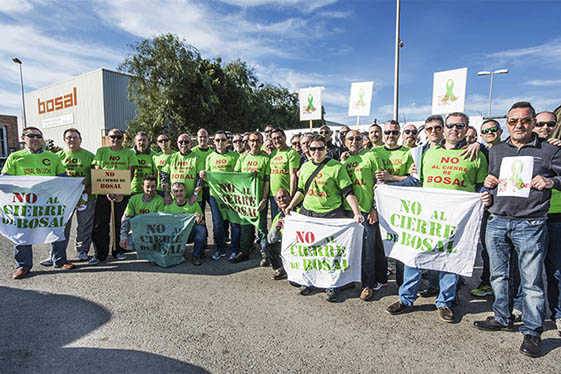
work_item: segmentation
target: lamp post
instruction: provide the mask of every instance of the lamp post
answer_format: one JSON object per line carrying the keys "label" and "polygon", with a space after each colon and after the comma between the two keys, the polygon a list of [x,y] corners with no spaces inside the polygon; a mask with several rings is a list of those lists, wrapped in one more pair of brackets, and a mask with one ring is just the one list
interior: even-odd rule
{"label": "lamp post", "polygon": [[492,96],[493,78],[495,74],[504,74],[508,73],[508,69],[498,69],[500,70],[490,71],[481,71],[476,74],[479,76],[483,76],[490,75],[490,79],[489,98],[489,104],[488,117],[491,117],[491,112]]}
{"label": "lamp post", "polygon": [[23,78],[22,71],[22,61],[16,57],[15,57],[11,60],[15,63],[19,65],[20,74],[21,90],[22,99],[23,111],[23,120],[24,128],[27,128],[26,117],[25,105],[24,92]]}
{"label": "lamp post", "polygon": [[404,46],[404,42],[400,40],[400,0],[396,0],[396,14],[395,47],[395,55],[394,78],[394,92],[393,119],[397,121],[398,119],[398,113],[399,91],[399,49]]}

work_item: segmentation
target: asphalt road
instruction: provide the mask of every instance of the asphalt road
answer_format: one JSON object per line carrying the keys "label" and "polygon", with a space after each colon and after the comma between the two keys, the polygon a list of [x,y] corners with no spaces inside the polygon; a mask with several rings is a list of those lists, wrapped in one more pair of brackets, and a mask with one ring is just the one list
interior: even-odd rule
{"label": "asphalt road", "polygon": [[[490,300],[477,300],[469,297],[469,290],[478,283],[478,273],[461,289],[459,305],[456,309],[462,318],[455,324],[442,323],[432,305],[434,299],[419,299],[413,312],[394,317],[385,312],[386,306],[396,300],[394,283],[379,291],[374,301],[365,303],[359,299],[360,288],[344,290],[342,303],[328,304],[323,293],[303,297],[285,281],[272,281],[270,268],[259,268],[257,258],[241,264],[231,264],[224,260],[215,262],[207,258],[200,268],[188,263],[165,269],[153,266],[129,253],[126,261],[110,261],[100,266],[89,266],[80,262],[75,270],[65,271],[46,269],[37,263],[48,255],[48,246],[37,246],[34,251],[35,266],[31,277],[17,281],[10,279],[14,266],[12,246],[2,237],[0,246],[0,373],[282,373],[286,372],[353,373],[561,373],[561,342],[551,321],[547,321],[543,341],[543,357],[534,360],[517,352],[523,337],[517,332],[484,333],[472,327],[472,322],[490,315]],[[76,257],[71,241],[69,258]]]}

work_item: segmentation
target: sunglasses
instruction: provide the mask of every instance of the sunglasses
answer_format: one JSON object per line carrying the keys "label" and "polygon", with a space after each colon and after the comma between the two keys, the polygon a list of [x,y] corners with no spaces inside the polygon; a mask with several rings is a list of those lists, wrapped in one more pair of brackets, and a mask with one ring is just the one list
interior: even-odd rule
{"label": "sunglasses", "polygon": [[43,137],[42,135],[38,134],[25,134],[23,135],[29,138],[32,138],[39,139]]}
{"label": "sunglasses", "polygon": [[482,129],[481,132],[482,134],[486,134],[491,132],[494,133],[498,131],[499,129],[499,127],[495,126],[496,127],[491,127],[487,129]]}
{"label": "sunglasses", "polygon": [[320,130],[319,133],[322,134],[328,134],[331,132],[327,130]]}
{"label": "sunglasses", "polygon": [[240,140],[235,140],[231,143],[237,144],[235,143],[241,143],[244,141]]}
{"label": "sunglasses", "polygon": [[160,139],[156,141],[159,143],[169,142],[171,140],[167,138],[164,139]]}
{"label": "sunglasses", "polygon": [[410,135],[409,134],[417,135],[418,131],[416,130],[411,130],[408,129],[403,131],[404,133],[404,134]]}
{"label": "sunglasses", "polygon": [[252,142],[257,142],[260,140],[256,138],[252,138],[254,139],[250,139],[247,141]]}
{"label": "sunglasses", "polygon": [[541,127],[546,126],[550,128],[552,128],[556,126],[556,122],[554,121],[549,121],[547,122],[537,122],[535,126],[537,127]]}
{"label": "sunglasses", "polygon": [[123,135],[110,135],[109,137],[112,139],[122,139],[123,137]]}
{"label": "sunglasses", "polygon": [[356,137],[350,137],[346,139],[350,141],[350,142],[355,141],[361,141],[362,139],[362,137],[358,136]]}
{"label": "sunglasses", "polygon": [[451,129],[455,127],[458,129],[462,129],[466,127],[466,124],[464,123],[456,123],[454,124],[445,124],[445,126],[447,129]]}
{"label": "sunglasses", "polygon": [[290,144],[294,145],[292,146],[297,146],[301,144],[298,142],[294,142]]}
{"label": "sunglasses", "polygon": [[321,146],[323,147],[309,147],[310,152],[319,151],[323,151],[325,148],[325,146]]}
{"label": "sunglasses", "polygon": [[264,133],[267,134],[272,133],[272,130],[265,130]]}
{"label": "sunglasses", "polygon": [[384,133],[386,135],[399,135],[399,130],[385,130]]}
{"label": "sunglasses", "polygon": [[338,133],[342,136],[344,136],[349,132],[347,131],[341,131]]}
{"label": "sunglasses", "polygon": [[213,140],[216,142],[225,142],[228,140],[225,138],[218,138]]}
{"label": "sunglasses", "polygon": [[532,117],[527,117],[523,118],[511,118],[507,120],[507,124],[511,126],[516,126],[518,122],[520,122],[525,126],[529,125],[532,121]]}
{"label": "sunglasses", "polygon": [[442,130],[442,126],[435,126],[431,127],[425,127],[425,131],[429,132],[436,131],[440,131]]}
{"label": "sunglasses", "polygon": [[178,140],[178,144],[189,144],[190,142],[190,140]]}

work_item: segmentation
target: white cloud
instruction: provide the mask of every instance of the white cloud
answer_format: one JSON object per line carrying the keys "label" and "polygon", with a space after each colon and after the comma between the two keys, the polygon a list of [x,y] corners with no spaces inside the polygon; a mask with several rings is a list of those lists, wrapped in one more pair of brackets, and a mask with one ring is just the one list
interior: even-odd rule
{"label": "white cloud", "polygon": [[283,7],[296,7],[304,11],[309,12],[326,6],[337,2],[339,0],[220,0],[221,2],[242,7],[253,7],[267,5],[271,5]]}
{"label": "white cloud", "polygon": [[1,114],[7,114],[20,115],[22,111],[22,106],[21,93],[16,91],[11,91],[0,89],[0,96],[2,99],[1,104],[4,110],[2,110]]}
{"label": "white cloud", "polygon": [[555,80],[535,80],[527,81],[526,84],[532,86],[538,87],[555,86],[561,86],[561,79],[556,79],[558,80],[553,79]]}
{"label": "white cloud", "polygon": [[513,64],[518,64],[532,61],[541,61],[547,63],[557,62],[561,61],[561,39],[556,39],[546,43],[531,47],[515,49],[511,49],[488,54],[487,57],[501,61],[507,61]]}
{"label": "white cloud", "polygon": [[4,0],[0,2],[0,13],[3,13],[11,15],[16,15],[21,13],[25,13],[31,10],[33,6],[29,1],[25,0]]}

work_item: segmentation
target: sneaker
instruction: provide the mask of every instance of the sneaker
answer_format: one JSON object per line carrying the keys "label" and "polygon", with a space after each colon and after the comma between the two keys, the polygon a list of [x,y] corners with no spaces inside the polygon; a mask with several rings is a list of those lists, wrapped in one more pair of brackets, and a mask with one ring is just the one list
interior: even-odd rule
{"label": "sneaker", "polygon": [[497,321],[495,319],[492,315],[483,320],[479,321],[474,321],[473,325],[480,330],[487,331],[514,331],[516,330],[511,321],[510,325],[503,325]]}
{"label": "sneaker", "polygon": [[80,254],[79,252],[78,259],[80,261],[88,261],[89,259],[89,255],[88,257],[87,253],[81,252]]}
{"label": "sneaker", "polygon": [[212,260],[215,260],[216,261],[220,259],[221,255],[219,251],[217,251],[219,250],[215,251],[213,255],[211,256]]}
{"label": "sneaker", "polygon": [[228,261],[232,262],[231,261],[237,256],[237,253],[236,252],[232,252],[230,256],[228,257]]}
{"label": "sneaker", "polygon": [[66,262],[59,265],[55,265],[55,268],[59,269],[68,270],[75,268],[75,267],[72,263],[68,262]]}
{"label": "sneaker", "polygon": [[52,267],[53,265],[53,263],[51,259],[46,259],[42,261],[41,260],[40,265],[47,267]]}
{"label": "sneaker", "polygon": [[96,265],[101,263],[103,261],[101,261],[95,257],[92,257],[88,262],[89,265]]}
{"label": "sneaker", "polygon": [[311,286],[309,286],[301,289],[299,293],[301,294],[299,295],[306,296],[310,295],[315,292],[315,288]]}
{"label": "sneaker", "polygon": [[326,300],[329,302],[336,302],[337,300],[337,293],[335,289],[328,289],[326,292]]}
{"label": "sneaker", "polygon": [[220,253],[220,257],[226,257],[227,256],[225,252],[221,252],[223,253]]}
{"label": "sneaker", "polygon": [[561,319],[558,319],[554,320],[557,330],[558,336],[561,336]]}
{"label": "sneaker", "polygon": [[126,260],[126,256],[122,253],[118,253],[117,255],[116,253],[115,259],[120,260]]}
{"label": "sneaker", "polygon": [[192,260],[192,264],[195,266],[200,266],[202,265],[201,258],[199,257],[193,257]]}
{"label": "sneaker", "polygon": [[281,280],[287,278],[287,274],[283,268],[281,268],[273,271],[273,275],[272,279],[275,280]]}
{"label": "sneaker", "polygon": [[383,288],[387,286],[387,283],[383,283],[377,282],[373,285],[372,290],[376,292],[377,291],[378,291]]}
{"label": "sneaker", "polygon": [[421,291],[420,291],[419,295],[424,298],[433,297],[439,294],[439,288],[429,287],[425,289]]}
{"label": "sneaker", "polygon": [[371,300],[374,294],[374,290],[372,288],[366,287],[364,287],[360,295],[360,299],[364,301],[368,301]]}
{"label": "sneaker", "polygon": [[269,263],[267,259],[266,258],[262,258],[260,262],[260,267],[268,267],[269,265]]}
{"label": "sneaker", "polygon": [[513,322],[521,322],[522,320],[522,313],[521,311],[517,309],[513,309],[512,314],[512,318]]}
{"label": "sneaker", "polygon": [[397,301],[389,305],[386,309],[387,312],[393,315],[397,315],[405,312],[411,309],[413,307],[402,304],[400,300]]}
{"label": "sneaker", "polygon": [[439,307],[438,310],[439,318],[443,321],[448,323],[452,323],[455,322],[455,316],[453,310],[449,307],[445,306],[443,307]]}
{"label": "sneaker", "polygon": [[488,296],[493,295],[493,291],[491,286],[489,285],[484,284],[480,283],[478,287],[474,289],[470,292],[472,296],[477,297],[484,297]]}
{"label": "sneaker", "polygon": [[520,352],[525,355],[534,358],[541,357],[541,339],[539,336],[529,335],[524,335],[523,343],[520,348]]}

